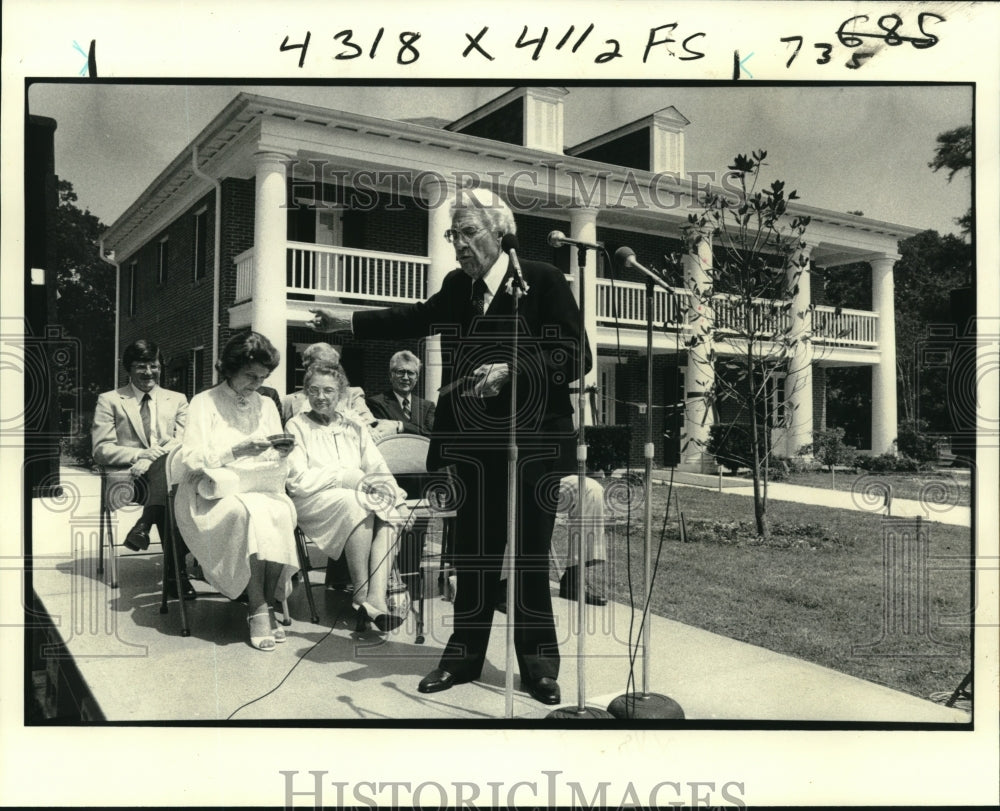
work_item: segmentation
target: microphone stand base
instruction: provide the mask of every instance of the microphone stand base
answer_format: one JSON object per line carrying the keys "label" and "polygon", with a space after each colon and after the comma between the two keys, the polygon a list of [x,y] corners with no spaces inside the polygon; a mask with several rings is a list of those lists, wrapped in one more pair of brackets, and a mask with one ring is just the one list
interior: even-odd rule
{"label": "microphone stand base", "polygon": [[611,713],[596,707],[586,706],[581,710],[578,706],[568,706],[556,709],[549,713],[545,718],[561,720],[565,719],[574,720],[611,719],[614,717]]}
{"label": "microphone stand base", "polygon": [[643,694],[637,693],[629,693],[617,697],[609,704],[608,709],[609,714],[618,719],[641,720],[661,719],[666,720],[685,719],[684,711],[677,702],[666,696],[654,693]]}

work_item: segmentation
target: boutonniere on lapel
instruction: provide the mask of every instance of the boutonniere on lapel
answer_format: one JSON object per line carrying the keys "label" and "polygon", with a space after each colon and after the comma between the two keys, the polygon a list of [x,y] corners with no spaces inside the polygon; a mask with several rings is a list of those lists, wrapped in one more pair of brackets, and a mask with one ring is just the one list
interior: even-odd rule
{"label": "boutonniere on lapel", "polygon": [[501,250],[508,255],[513,273],[506,281],[505,288],[507,294],[514,298],[520,298],[528,293],[529,287],[524,278],[517,255],[518,243],[516,236],[510,232],[501,237]]}
{"label": "boutonniere on lapel", "polygon": [[508,295],[512,297],[515,295],[515,289],[518,291],[517,295],[520,296],[526,295],[530,288],[525,281],[522,285],[519,281],[515,287],[516,278],[512,276],[505,282],[505,290]]}

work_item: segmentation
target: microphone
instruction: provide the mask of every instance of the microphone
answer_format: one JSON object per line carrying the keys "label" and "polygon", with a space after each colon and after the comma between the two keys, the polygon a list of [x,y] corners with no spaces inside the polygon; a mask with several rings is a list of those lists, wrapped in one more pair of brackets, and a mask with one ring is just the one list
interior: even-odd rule
{"label": "microphone", "polygon": [[518,242],[516,235],[512,233],[507,233],[502,237],[501,244],[501,250],[509,256],[516,279],[517,286],[525,295],[528,291],[528,286],[524,279],[520,264],[517,256]]}
{"label": "microphone", "polygon": [[615,253],[615,260],[620,263],[625,267],[632,267],[651,275],[656,275],[639,263],[635,258],[635,251],[628,247],[624,246],[618,249]]}
{"label": "microphone", "polygon": [[599,250],[603,249],[603,244],[599,242],[593,243],[566,237],[561,231],[555,230],[549,233],[547,240],[550,246],[557,248],[567,245],[574,245],[579,248],[588,249]]}
{"label": "microphone", "polygon": [[661,275],[647,268],[638,262],[635,258],[635,252],[627,246],[622,246],[615,253],[615,261],[619,263],[626,268],[633,268],[643,273],[657,284],[667,290],[671,289]]}

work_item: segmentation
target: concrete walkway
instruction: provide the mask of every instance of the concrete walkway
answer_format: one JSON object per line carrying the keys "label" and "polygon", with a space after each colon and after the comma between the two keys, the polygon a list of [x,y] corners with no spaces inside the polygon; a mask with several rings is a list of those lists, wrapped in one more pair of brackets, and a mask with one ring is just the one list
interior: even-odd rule
{"label": "concrete walkway", "polygon": [[[878,515],[887,515],[883,491],[876,483],[881,480],[874,476],[857,477],[855,491],[849,492],[777,482],[768,484],[768,499],[840,509],[868,512]],[[921,517],[928,520],[959,526],[970,527],[970,507],[955,505],[955,494],[944,485],[940,488],[928,488],[928,501],[892,498],[890,514],[896,517]],[[719,490],[720,476],[678,472],[674,475],[674,485]],[[726,493],[753,497],[752,480],[722,476],[722,488]],[[653,469],[654,482],[666,484],[670,479],[670,469]],[[615,471],[616,476],[623,471]],[[936,496],[940,501],[933,501]]]}
{"label": "concrete walkway", "polygon": [[[114,721],[214,721],[259,719],[361,723],[388,719],[423,719],[485,723],[504,720],[505,646],[504,618],[497,614],[482,680],[426,697],[415,690],[420,677],[434,667],[451,627],[452,605],[438,596],[426,601],[426,642],[415,644],[414,618],[386,637],[355,632],[347,595],[324,590],[321,555],[311,576],[321,622],[311,624],[301,583],[292,596],[289,641],[268,654],[249,647],[244,606],[213,595],[205,582],[194,581],[202,597],[189,604],[192,636],[181,637],[176,602],[166,616],[158,614],[162,555],[120,555],[119,588],[111,589],[95,567],[99,479],[83,470],[63,470],[64,498],[33,501],[33,590],[69,652],[90,701],[89,716]],[[652,618],[651,688],[678,701],[689,721],[968,724],[967,713],[762,648],[656,616]],[[605,608],[587,606],[584,642],[586,705],[603,708],[627,687],[631,633],[635,640],[640,617],[625,605],[610,602]],[[553,582],[553,600],[563,662],[560,678],[565,705],[574,706],[579,700],[576,604],[559,598]],[[543,724],[550,710],[529,699],[515,676],[513,717]],[[135,521],[139,508],[125,508],[116,515],[118,538]]]}

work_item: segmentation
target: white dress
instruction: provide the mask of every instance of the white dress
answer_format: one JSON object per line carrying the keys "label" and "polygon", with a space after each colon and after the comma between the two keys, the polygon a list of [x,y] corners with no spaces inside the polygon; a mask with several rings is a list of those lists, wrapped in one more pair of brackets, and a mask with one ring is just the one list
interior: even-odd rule
{"label": "white dress", "polygon": [[251,437],[265,437],[282,432],[280,416],[272,401],[255,393],[243,399],[225,383],[196,395],[191,401],[184,438],[170,476],[179,483],[174,507],[178,528],[209,583],[227,597],[235,600],[246,587],[250,579],[249,555],[256,554],[260,559],[285,565],[274,596],[283,599],[291,590],[290,577],[298,568],[294,537],[296,509],[284,491],[289,461],[272,448],[256,456],[232,457],[232,447]]}
{"label": "white dress", "polygon": [[405,523],[405,511],[399,509],[407,495],[397,485],[368,431],[364,426],[336,414],[328,424],[308,409],[287,421],[286,431],[295,436],[295,445],[289,457],[290,471],[287,488],[296,508],[300,528],[329,558],[339,557],[350,534],[373,514],[395,525]]}

